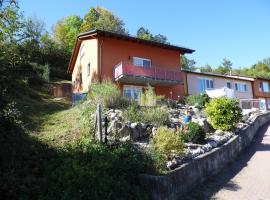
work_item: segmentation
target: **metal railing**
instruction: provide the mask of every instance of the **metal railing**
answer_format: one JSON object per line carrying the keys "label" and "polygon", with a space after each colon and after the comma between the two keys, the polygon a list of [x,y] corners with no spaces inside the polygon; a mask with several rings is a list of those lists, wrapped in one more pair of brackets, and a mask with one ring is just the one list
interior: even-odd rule
{"label": "metal railing", "polygon": [[245,109],[254,109],[262,111],[267,110],[266,103],[264,100],[258,99],[240,99],[240,104],[239,102],[240,107],[244,110]]}
{"label": "metal railing", "polygon": [[168,67],[157,67],[152,65],[149,67],[139,66],[135,66],[132,62],[126,61],[122,61],[114,67],[114,79],[116,80],[123,75],[128,75],[135,76],[152,78],[158,80],[178,81],[182,81],[183,79],[183,75],[179,67],[179,70],[167,69],[166,68]]}

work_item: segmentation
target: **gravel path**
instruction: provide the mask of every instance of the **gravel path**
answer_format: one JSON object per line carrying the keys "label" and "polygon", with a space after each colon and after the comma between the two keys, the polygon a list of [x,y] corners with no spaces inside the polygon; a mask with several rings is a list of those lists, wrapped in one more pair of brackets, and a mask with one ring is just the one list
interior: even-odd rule
{"label": "gravel path", "polygon": [[205,183],[201,185],[196,188],[186,196],[186,200],[208,199],[229,200],[270,200],[270,124],[261,128],[254,139],[253,143],[232,163],[224,168],[219,174],[211,178]]}

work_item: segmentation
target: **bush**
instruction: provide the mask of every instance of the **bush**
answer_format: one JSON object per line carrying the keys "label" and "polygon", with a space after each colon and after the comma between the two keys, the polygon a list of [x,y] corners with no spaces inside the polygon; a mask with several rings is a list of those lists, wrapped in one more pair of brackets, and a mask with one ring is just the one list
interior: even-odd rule
{"label": "bush", "polygon": [[157,97],[153,89],[149,84],[147,87],[147,88],[144,93],[141,93],[140,98],[140,102],[139,102],[141,106],[156,106]]}
{"label": "bush", "polygon": [[142,115],[141,119],[144,120],[141,122],[148,123],[149,123],[153,125],[158,126],[167,125],[169,122],[169,114],[166,108],[164,107],[154,107],[152,108],[144,109],[142,113]]}
{"label": "bush", "polygon": [[179,156],[183,155],[184,151],[184,145],[183,141],[180,136],[180,135],[175,132],[174,131],[173,129],[169,129],[165,127],[161,127],[159,128],[158,128],[151,142],[155,151],[160,154],[164,155],[169,158],[175,155],[179,155]]}
{"label": "bush", "polygon": [[242,119],[242,110],[238,105],[238,101],[234,100],[223,97],[222,98],[212,99],[207,105],[205,111],[210,120],[210,124],[214,127],[212,128],[219,129],[225,131],[231,130],[235,128],[236,124]]}
{"label": "bush", "polygon": [[186,126],[187,128],[187,132],[185,136],[185,139],[189,142],[195,143],[198,144],[202,144],[205,140],[205,133],[201,126],[198,124],[193,122],[189,122]]}
{"label": "bush", "polygon": [[196,94],[198,95],[193,95],[186,97],[186,102],[188,105],[195,106],[199,108],[204,108],[207,103],[208,103],[210,99],[208,95],[206,94]]}
{"label": "bush", "polygon": [[127,106],[129,105],[129,100],[122,96],[121,92],[116,84],[115,84],[108,80],[106,80],[100,83],[92,83],[89,89],[88,98],[93,101],[96,105],[100,100],[102,104],[104,107],[111,109],[128,107]]}
{"label": "bush", "polygon": [[137,122],[148,123],[152,124],[156,126],[167,125],[169,121],[169,114],[166,108],[162,107],[151,107],[143,108],[133,103],[128,108],[124,110],[123,115],[123,116],[126,121]]}

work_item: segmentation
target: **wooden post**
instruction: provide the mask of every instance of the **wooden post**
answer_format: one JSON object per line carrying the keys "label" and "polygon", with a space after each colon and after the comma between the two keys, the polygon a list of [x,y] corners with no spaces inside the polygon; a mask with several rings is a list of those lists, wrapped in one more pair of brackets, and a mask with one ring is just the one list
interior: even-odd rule
{"label": "wooden post", "polygon": [[97,116],[97,120],[98,134],[98,138],[100,143],[102,143],[103,139],[102,141],[102,126],[101,111],[101,105],[102,104],[98,103],[97,108],[97,114],[96,112]]}
{"label": "wooden post", "polygon": [[107,116],[106,115],[104,119],[104,123],[105,133],[104,131],[105,137],[105,143],[106,145],[108,140],[107,137],[107,130],[109,121]]}

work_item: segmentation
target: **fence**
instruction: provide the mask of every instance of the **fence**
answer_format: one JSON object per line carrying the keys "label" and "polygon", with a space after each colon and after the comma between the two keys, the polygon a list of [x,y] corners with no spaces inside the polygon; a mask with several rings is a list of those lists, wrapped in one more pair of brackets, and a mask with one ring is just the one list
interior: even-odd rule
{"label": "fence", "polygon": [[265,100],[261,99],[240,99],[240,107],[244,110],[258,110],[262,111],[266,110],[266,104]]}

